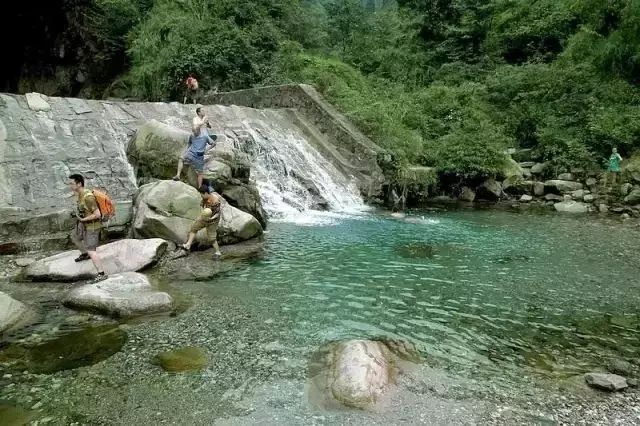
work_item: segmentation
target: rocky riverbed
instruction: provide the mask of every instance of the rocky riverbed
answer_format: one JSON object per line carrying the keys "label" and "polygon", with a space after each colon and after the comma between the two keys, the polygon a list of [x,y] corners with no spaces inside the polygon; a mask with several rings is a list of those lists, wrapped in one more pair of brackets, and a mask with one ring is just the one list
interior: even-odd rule
{"label": "rocky riverbed", "polygon": [[[634,424],[640,421],[640,394],[637,389],[612,394],[591,390],[581,380],[571,379],[556,383],[541,383],[533,379],[517,388],[501,381],[483,380],[457,376],[430,364],[428,360],[399,376],[397,392],[383,412],[364,412],[357,410],[322,410],[311,403],[306,392],[309,359],[317,348],[314,344],[300,346],[294,334],[288,337],[277,330],[297,327],[275,307],[250,307],[231,297],[219,296],[213,303],[200,300],[196,289],[183,289],[193,300],[192,306],[178,317],[119,324],[119,329],[127,334],[127,341],[116,354],[98,364],[44,375],[23,371],[4,370],[0,380],[2,387],[0,395],[6,411],[10,405],[24,409],[21,416],[37,420],[39,424],[225,424],[262,424],[266,421],[284,424],[435,424],[507,424],[524,423],[549,424]],[[181,374],[165,372],[152,361],[158,353],[185,346],[203,347],[210,355],[208,366],[202,371]]]}

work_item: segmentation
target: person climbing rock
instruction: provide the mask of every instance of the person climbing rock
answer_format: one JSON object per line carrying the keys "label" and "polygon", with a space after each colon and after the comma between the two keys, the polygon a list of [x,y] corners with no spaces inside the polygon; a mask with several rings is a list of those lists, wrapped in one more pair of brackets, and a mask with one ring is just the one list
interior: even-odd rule
{"label": "person climbing rock", "polygon": [[611,154],[609,158],[608,169],[608,173],[611,177],[611,185],[615,185],[617,176],[621,172],[620,163],[623,159],[617,151],[617,148],[614,147]]}
{"label": "person climbing rock", "polygon": [[71,234],[71,239],[82,254],[74,261],[79,262],[91,259],[98,273],[93,282],[101,281],[107,278],[100,258],[97,252],[97,247],[99,243],[100,232],[102,228],[101,213],[94,195],[91,190],[85,188],[84,176],[78,174],[73,174],[69,176],[71,190],[77,195],[77,211],[73,214],[77,220],[75,227]]}
{"label": "person climbing rock", "polygon": [[200,134],[200,128],[194,126],[192,134],[189,137],[187,150],[185,152],[178,162],[177,174],[172,179],[179,182],[184,164],[191,166],[195,170],[197,177],[197,187],[202,187],[204,168],[204,155],[208,144],[212,149],[215,145],[216,135]]}
{"label": "person climbing rock", "polygon": [[190,229],[187,240],[183,245],[179,246],[179,249],[189,252],[196,236],[197,232],[206,227],[207,238],[212,245],[215,251],[214,255],[214,259],[219,259],[221,255],[217,239],[217,230],[221,215],[221,196],[215,192],[211,186],[207,184],[202,184],[199,189],[202,197],[201,206],[203,210],[193,224]]}
{"label": "person climbing rock", "polygon": [[187,98],[190,98],[193,102],[193,104],[196,104],[199,92],[199,84],[196,78],[190,73],[185,81],[185,95],[183,100],[183,104],[186,104]]}
{"label": "person climbing rock", "polygon": [[204,111],[203,107],[197,107],[196,110],[196,115],[192,121],[192,130],[196,133],[197,128],[197,134],[201,136],[208,135],[208,129],[212,128],[209,120]]}

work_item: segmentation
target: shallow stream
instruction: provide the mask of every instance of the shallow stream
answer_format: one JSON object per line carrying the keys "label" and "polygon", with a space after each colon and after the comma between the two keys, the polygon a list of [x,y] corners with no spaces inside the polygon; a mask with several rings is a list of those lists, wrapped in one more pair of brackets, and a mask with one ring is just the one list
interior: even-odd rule
{"label": "shallow stream", "polygon": [[[318,224],[270,223],[264,256],[208,281],[176,281],[169,277],[155,277],[189,307],[175,316],[119,324],[86,318],[50,302],[53,285],[3,283],[0,288],[16,297],[40,294],[42,316],[40,336],[89,352],[80,358],[64,350],[57,356],[75,358],[77,363],[52,363],[44,353],[30,356],[31,367],[0,367],[0,400],[15,410],[16,406],[53,424],[156,424],[240,424],[270,421],[284,423],[384,422],[405,423],[483,423],[505,398],[516,408],[530,399],[544,407],[546,395],[556,398],[559,392],[577,398],[587,391],[578,385],[582,373],[603,369],[611,359],[640,360],[640,230],[633,224],[558,215],[475,210],[450,212],[413,212],[405,219],[374,212],[351,215],[326,214]],[[411,380],[401,379],[399,395],[383,414],[372,415],[353,411],[327,412],[311,404],[305,390],[309,361],[323,343],[350,338],[378,338],[411,341],[424,359]],[[186,345],[205,347],[211,356],[209,368],[199,373],[169,374],[149,362],[156,352]],[[31,339],[30,329],[12,338],[0,355]],[[106,359],[88,350],[86,346],[116,353]],[[39,351],[51,351],[51,342],[37,347]],[[39,359],[48,360],[47,367],[36,367]],[[424,418],[425,409],[434,417]]]}

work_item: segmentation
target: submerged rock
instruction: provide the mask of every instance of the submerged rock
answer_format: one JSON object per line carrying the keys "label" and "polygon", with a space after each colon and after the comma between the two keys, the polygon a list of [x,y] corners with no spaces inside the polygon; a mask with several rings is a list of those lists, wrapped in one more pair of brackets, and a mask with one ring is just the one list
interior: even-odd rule
{"label": "submerged rock", "polygon": [[[101,258],[106,273],[110,275],[118,273],[141,270],[155,263],[164,254],[167,244],[164,240],[156,238],[142,240],[132,239],[125,239],[106,244],[98,247],[97,251]],[[90,260],[79,262],[73,261],[81,253],[77,250],[72,250],[39,260],[28,266],[25,271],[25,276],[34,281],[72,281],[92,278],[98,273]]]}
{"label": "submerged rock", "polygon": [[434,246],[429,244],[423,243],[410,243],[412,244],[400,245],[395,247],[395,251],[401,256],[407,258],[432,258],[436,252]]}
{"label": "submerged rock", "polygon": [[28,308],[22,303],[12,298],[8,295],[0,291],[0,333],[5,331],[19,324],[24,319],[28,312]]}
{"label": "submerged rock", "polygon": [[392,383],[392,365],[388,348],[380,342],[361,340],[354,340],[340,343],[336,346],[331,367],[332,373],[330,378],[329,387],[334,398],[347,406],[364,409],[374,407],[382,398]]}
{"label": "submerged rock", "polygon": [[623,376],[632,376],[634,368],[632,364],[624,360],[618,359],[614,359],[609,362],[607,366],[607,370],[612,373]]}
{"label": "submerged rock", "polygon": [[[182,243],[186,240],[190,227],[201,211],[200,205],[201,199],[200,193],[194,188],[181,182],[167,181],[158,181],[141,187],[135,199],[136,213],[133,224],[133,229],[136,236],[146,238],[157,237],[178,243]],[[223,200],[221,212],[221,218],[218,230],[218,241],[222,244],[230,244],[250,239],[259,236],[263,233],[263,229],[259,222],[251,215],[233,207]],[[196,235],[196,241],[201,244],[209,244],[204,229]]]}
{"label": "submerged rock", "polygon": [[394,386],[397,375],[401,372],[406,373],[411,371],[411,367],[421,360],[421,356],[413,344],[405,341],[382,338],[378,340],[352,340],[328,343],[313,354],[307,369],[309,375],[308,390],[310,403],[326,409],[338,409],[345,406],[367,410],[378,410],[383,408]]}
{"label": "submerged rock", "polygon": [[172,298],[166,293],[153,290],[146,276],[135,272],[127,272],[120,274],[113,275],[105,280],[98,283],[81,286],[70,291],[63,300],[64,304],[71,307],[104,313],[118,317],[128,317],[172,310]]}
{"label": "submerged rock", "polygon": [[162,367],[165,371],[174,372],[195,371],[205,369],[209,361],[207,352],[204,348],[190,346],[157,354],[152,361],[153,363]]}
{"label": "submerged rock", "polygon": [[12,344],[0,351],[0,359],[11,371],[20,371],[27,370],[32,373],[47,374],[94,364],[104,360],[120,350],[127,340],[127,334],[114,325],[104,325],[95,327],[90,327],[33,345],[29,344]]}
{"label": "submerged rock", "polygon": [[623,377],[615,374],[601,373],[588,373],[584,375],[586,383],[595,388],[603,390],[612,391],[617,391],[622,390],[628,387],[627,380]]}
{"label": "submerged rock", "polygon": [[195,251],[188,253],[178,250],[167,256],[160,265],[156,268],[152,274],[168,279],[175,280],[191,280],[200,281],[209,280],[220,274],[228,272],[243,266],[252,259],[260,258],[264,252],[264,248],[263,241],[259,239],[254,239],[240,243],[222,246],[221,249],[222,255],[221,259],[213,260],[213,250],[199,251]]}

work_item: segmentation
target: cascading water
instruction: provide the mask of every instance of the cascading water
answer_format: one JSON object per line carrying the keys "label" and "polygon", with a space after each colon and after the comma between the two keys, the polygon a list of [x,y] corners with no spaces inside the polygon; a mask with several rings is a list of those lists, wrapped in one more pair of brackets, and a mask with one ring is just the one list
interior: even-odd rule
{"label": "cascading water", "polygon": [[307,140],[300,130],[290,125],[279,125],[284,122],[282,115],[277,111],[255,111],[258,116],[246,117],[242,120],[244,134],[236,145],[250,156],[252,163],[252,177],[256,182],[264,208],[268,212],[270,220],[294,221],[300,223],[316,223],[321,216],[329,216],[342,213],[356,213],[366,209],[354,179],[343,174],[320,154]]}

